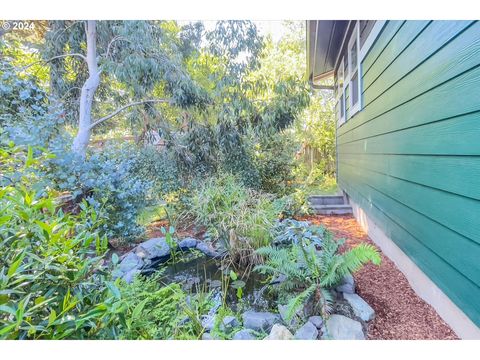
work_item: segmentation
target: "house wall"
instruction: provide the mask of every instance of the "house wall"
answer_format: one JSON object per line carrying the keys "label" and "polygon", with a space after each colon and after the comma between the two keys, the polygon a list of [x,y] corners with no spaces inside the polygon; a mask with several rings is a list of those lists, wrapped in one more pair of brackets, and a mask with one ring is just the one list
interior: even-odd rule
{"label": "house wall", "polygon": [[339,184],[349,196],[414,263],[470,318],[473,323],[480,327],[480,23],[468,21],[388,21],[362,63],[362,109],[352,117],[339,127],[337,132],[338,174]]}

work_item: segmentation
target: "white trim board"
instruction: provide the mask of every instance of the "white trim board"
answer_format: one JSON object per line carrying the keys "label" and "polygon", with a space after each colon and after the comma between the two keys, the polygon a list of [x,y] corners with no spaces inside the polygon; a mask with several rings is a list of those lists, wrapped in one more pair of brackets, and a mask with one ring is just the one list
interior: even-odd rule
{"label": "white trim board", "polygon": [[386,24],[387,20],[377,20],[374,25],[363,45],[360,49],[360,58],[360,62],[363,62],[364,59],[373,45],[375,41],[378,37],[383,28]]}
{"label": "white trim board", "polygon": [[349,198],[355,218],[362,228],[387,257],[392,260],[400,271],[404,274],[415,293],[434,308],[442,319],[446,322],[459,337],[463,339],[480,339],[480,330],[457,305],[453,303],[450,299],[420,268],[397,246],[370,217],[366,214],[362,208]]}

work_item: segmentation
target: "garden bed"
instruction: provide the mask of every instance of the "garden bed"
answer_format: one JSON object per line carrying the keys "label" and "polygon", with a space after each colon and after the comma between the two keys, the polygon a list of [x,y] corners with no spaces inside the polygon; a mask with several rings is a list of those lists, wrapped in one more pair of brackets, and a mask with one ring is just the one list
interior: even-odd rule
{"label": "garden bed", "polygon": [[[382,253],[382,262],[380,266],[375,266],[368,264],[354,275],[358,294],[367,301],[370,306],[375,310],[376,315],[374,320],[369,323],[368,327],[367,338],[376,340],[385,339],[405,340],[410,339],[459,339],[453,331],[440,317],[431,306],[421,299],[413,290],[405,277],[390,259]],[[305,219],[317,224],[323,224],[338,237],[346,238],[348,246],[355,246],[362,242],[373,243],[353,217],[349,215],[337,216],[311,216]]]}

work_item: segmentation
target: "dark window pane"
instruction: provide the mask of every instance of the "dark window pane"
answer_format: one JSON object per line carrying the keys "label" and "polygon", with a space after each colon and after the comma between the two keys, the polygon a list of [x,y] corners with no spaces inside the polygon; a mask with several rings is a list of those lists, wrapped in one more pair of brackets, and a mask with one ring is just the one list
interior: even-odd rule
{"label": "dark window pane", "polygon": [[343,94],[340,98],[339,103],[340,101],[340,117],[344,117],[345,112],[344,103],[344,97]]}
{"label": "dark window pane", "polygon": [[358,72],[356,72],[353,76],[351,82],[351,88],[352,104],[355,105],[358,101],[359,94],[358,93]]}
{"label": "dark window pane", "polygon": [[356,69],[357,65],[357,42],[355,41],[351,49],[350,61],[350,67],[352,70],[353,73]]}

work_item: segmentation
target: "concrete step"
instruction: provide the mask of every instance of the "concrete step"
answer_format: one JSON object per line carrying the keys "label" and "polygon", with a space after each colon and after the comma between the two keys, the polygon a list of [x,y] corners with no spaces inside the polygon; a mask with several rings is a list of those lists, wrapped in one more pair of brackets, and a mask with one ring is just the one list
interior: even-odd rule
{"label": "concrete step", "polygon": [[311,209],[313,213],[321,215],[337,215],[352,214],[353,212],[352,208],[350,205],[346,204],[334,204],[330,205],[311,205],[310,208]]}
{"label": "concrete step", "polygon": [[339,205],[344,204],[344,197],[340,195],[327,195],[323,196],[319,195],[312,195],[314,196],[310,196],[308,200],[309,200],[310,204],[315,205],[332,205],[337,204]]}

